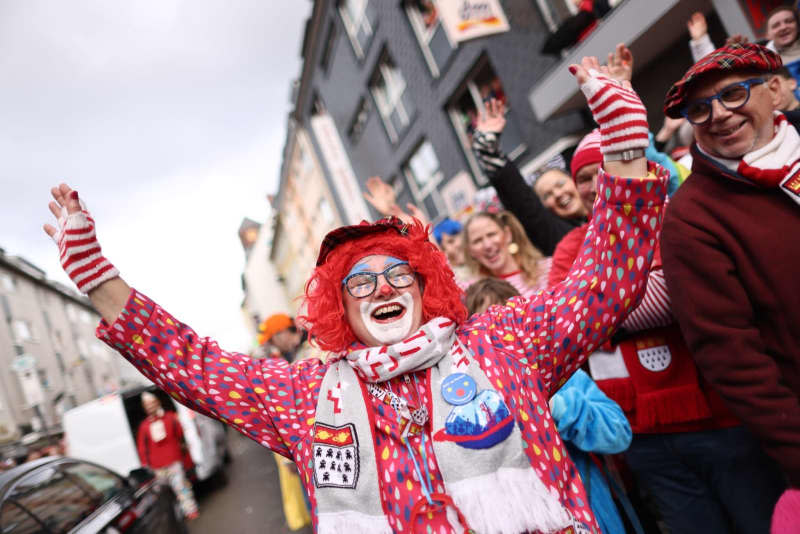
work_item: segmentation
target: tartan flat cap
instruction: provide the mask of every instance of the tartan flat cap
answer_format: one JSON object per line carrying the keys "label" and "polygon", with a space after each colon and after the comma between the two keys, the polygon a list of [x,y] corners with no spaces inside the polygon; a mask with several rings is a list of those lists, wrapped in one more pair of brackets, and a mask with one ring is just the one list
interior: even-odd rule
{"label": "tartan flat cap", "polygon": [[773,71],[783,65],[779,55],[763,46],[753,43],[741,44],[735,43],[717,49],[701,59],[690,68],[679,81],[674,84],[666,94],[664,106],[664,114],[672,118],[680,118],[682,109],[686,102],[690,88],[701,77],[713,72],[750,70],[767,73]]}
{"label": "tartan flat cap", "polygon": [[364,221],[357,225],[345,226],[334,229],[326,235],[322,242],[316,264],[317,267],[323,264],[332,250],[343,243],[366,235],[383,232],[389,230],[394,230],[401,235],[406,235],[408,232],[408,225],[398,218],[393,216],[380,219],[372,223]]}

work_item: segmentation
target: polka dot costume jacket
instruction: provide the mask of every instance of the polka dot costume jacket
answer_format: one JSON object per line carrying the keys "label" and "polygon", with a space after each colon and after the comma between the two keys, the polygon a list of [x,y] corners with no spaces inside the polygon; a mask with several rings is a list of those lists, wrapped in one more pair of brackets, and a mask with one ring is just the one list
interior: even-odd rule
{"label": "polka dot costume jacket", "polygon": [[[469,349],[514,416],[522,436],[527,457],[544,484],[556,490],[564,507],[594,532],[598,530],[575,466],[570,461],[548,410],[548,399],[639,302],[661,220],[667,174],[659,167],[653,167],[657,180],[626,179],[600,174],[594,219],[582,249],[566,281],[529,299],[519,297],[471,318],[456,333]],[[313,431],[317,402],[336,402],[319,398],[320,386],[329,364],[313,358],[290,365],[282,359],[255,359],[221,349],[213,340],[201,337],[140,292],[133,290],[123,311],[113,324],[101,322],[96,335],[124,356],[148,378],[189,407],[223,421],[264,446],[295,461],[315,510]],[[412,529],[410,518],[412,506],[424,496],[410,456],[399,437],[399,424],[392,407],[369,396],[375,417],[373,434],[382,504],[391,526],[397,532],[450,533],[444,512],[422,515]],[[416,372],[416,384],[398,377],[384,384],[413,404],[429,399],[427,372]],[[430,427],[426,427],[426,457],[435,492],[446,492],[430,438]],[[410,439],[419,459],[423,440],[416,435]]]}

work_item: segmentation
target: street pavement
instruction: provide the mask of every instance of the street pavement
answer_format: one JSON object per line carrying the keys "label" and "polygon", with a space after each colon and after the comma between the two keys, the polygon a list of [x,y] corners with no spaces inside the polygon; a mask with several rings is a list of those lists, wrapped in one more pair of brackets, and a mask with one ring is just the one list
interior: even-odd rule
{"label": "street pavement", "polygon": [[[272,453],[235,431],[229,430],[228,437],[232,461],[226,468],[227,484],[221,484],[216,481],[198,488],[198,495],[200,515],[197,519],[189,523],[190,534],[287,534],[291,533],[285,523],[276,465]],[[313,531],[309,528],[293,532],[296,534],[309,534]]]}

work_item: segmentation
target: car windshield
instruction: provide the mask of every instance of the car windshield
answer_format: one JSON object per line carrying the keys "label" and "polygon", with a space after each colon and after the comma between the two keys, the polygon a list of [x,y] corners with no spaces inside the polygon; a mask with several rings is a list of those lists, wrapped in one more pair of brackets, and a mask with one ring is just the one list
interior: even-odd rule
{"label": "car windshield", "polygon": [[100,506],[125,487],[123,479],[111,472],[94,465],[77,462],[70,462],[51,466],[46,466],[31,473],[18,482],[3,503],[0,512],[0,533],[5,534],[37,534],[66,532],[73,528],[90,515]]}

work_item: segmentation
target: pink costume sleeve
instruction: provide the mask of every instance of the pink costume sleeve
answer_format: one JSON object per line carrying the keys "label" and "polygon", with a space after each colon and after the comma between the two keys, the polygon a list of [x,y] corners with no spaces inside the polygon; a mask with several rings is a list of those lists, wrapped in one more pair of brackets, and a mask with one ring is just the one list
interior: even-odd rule
{"label": "pink costume sleeve", "polygon": [[327,365],[316,359],[304,360],[292,365],[280,358],[253,359],[246,355],[222,350],[212,339],[200,337],[189,327],[176,319],[150,299],[133,289],[125,307],[113,324],[102,321],[97,329],[96,336],[121,354],[151,381],[187,407],[220,420],[248,437],[282,455],[292,457],[294,448],[312,427],[320,384]]}
{"label": "pink costume sleeve", "polygon": [[503,306],[494,306],[476,319],[476,323],[488,321],[490,341],[502,340],[505,349],[537,368],[545,390],[551,394],[560,387],[594,350],[610,337],[631,310],[637,306],[644,293],[650,267],[661,226],[668,173],[656,164],[650,164],[650,171],[656,179],[621,178],[608,175],[601,170],[598,180],[598,193],[589,227],[581,249],[565,279],[561,282],[529,299],[516,297]]}

